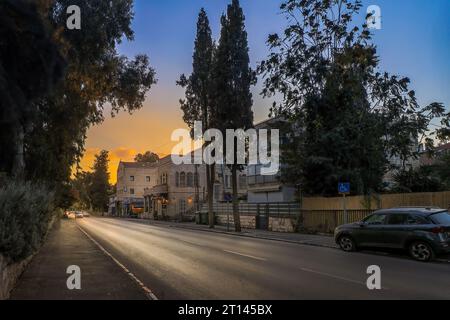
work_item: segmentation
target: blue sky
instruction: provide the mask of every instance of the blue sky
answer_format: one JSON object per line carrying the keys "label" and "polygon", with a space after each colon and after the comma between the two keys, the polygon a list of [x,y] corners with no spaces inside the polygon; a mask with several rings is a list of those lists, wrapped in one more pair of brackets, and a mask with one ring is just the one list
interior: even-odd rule
{"label": "blue sky", "polygon": [[[151,150],[160,153],[167,153],[171,144],[170,135],[173,129],[184,127],[178,101],[185,92],[174,84],[181,73],[189,74],[191,70],[193,45],[195,36],[197,16],[201,7],[205,8],[209,17],[214,37],[218,39],[220,24],[220,17],[231,0],[135,0],[135,18],[133,24],[136,39],[132,42],[125,42],[120,45],[120,52],[131,57],[139,53],[147,53],[157,73],[158,83],[151,91],[143,109],[132,115],[123,113],[113,119],[107,119],[102,125],[94,127],[88,133],[87,149],[92,153],[99,149],[119,150],[120,158],[127,158],[137,151]],[[441,102],[450,107],[450,0],[363,0],[364,8],[355,22],[361,25],[364,21],[366,8],[373,4],[380,6],[382,15],[382,29],[375,32],[374,42],[378,47],[378,53],[381,59],[381,70],[409,77],[422,105],[435,101]],[[282,31],[286,25],[286,19],[279,11],[280,0],[240,0],[245,13],[251,60],[253,66],[267,57],[269,52],[265,43],[269,34]],[[255,120],[260,121],[266,119],[272,100],[260,98],[261,80],[254,90],[254,104]]]}
{"label": "blue sky", "polygon": [[[363,2],[365,8],[373,3],[381,7],[382,15],[382,29],[375,32],[374,41],[378,46],[382,69],[410,77],[421,102],[428,103],[435,100],[450,103],[450,0],[371,0]],[[135,41],[121,45],[121,51],[129,56],[138,53],[148,53],[158,74],[159,85],[170,91],[176,91],[166,97],[171,102],[175,92],[181,92],[174,84],[180,73],[189,73],[191,69],[191,60],[197,15],[200,8],[205,7],[209,17],[214,36],[218,38],[221,16],[230,0],[135,0],[135,18],[133,26],[135,31]],[[285,19],[279,12],[280,0],[240,0],[246,16],[246,25],[249,36],[249,43],[252,63],[254,66],[268,55],[268,51],[265,42],[268,34],[281,31],[286,24]],[[255,110],[257,118],[264,118],[270,101],[264,102],[257,96],[260,90],[255,88]],[[357,18],[363,22],[364,12]],[[175,99],[174,108],[178,107]]]}

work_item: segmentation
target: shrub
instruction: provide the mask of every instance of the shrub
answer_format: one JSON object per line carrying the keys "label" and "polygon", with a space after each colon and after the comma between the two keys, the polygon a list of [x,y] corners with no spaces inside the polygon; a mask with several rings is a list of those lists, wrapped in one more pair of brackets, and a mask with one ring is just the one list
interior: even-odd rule
{"label": "shrub", "polygon": [[53,205],[54,201],[54,194],[48,188],[28,182],[8,181],[0,187],[0,254],[14,261],[18,261],[29,256],[37,250],[42,243],[55,210]]}

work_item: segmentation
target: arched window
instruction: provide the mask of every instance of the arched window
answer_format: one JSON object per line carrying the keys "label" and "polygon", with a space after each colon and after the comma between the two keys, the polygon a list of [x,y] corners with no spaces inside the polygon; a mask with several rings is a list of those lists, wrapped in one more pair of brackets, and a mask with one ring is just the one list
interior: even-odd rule
{"label": "arched window", "polygon": [[193,175],[190,171],[188,174],[187,172],[187,187],[191,187],[195,186],[193,184]]}
{"label": "arched window", "polygon": [[180,177],[180,187],[182,188],[186,187],[186,174],[183,172],[181,172]]}
{"label": "arched window", "polygon": [[175,177],[175,181],[176,187],[179,187],[180,185],[180,176],[179,172],[176,172]]}

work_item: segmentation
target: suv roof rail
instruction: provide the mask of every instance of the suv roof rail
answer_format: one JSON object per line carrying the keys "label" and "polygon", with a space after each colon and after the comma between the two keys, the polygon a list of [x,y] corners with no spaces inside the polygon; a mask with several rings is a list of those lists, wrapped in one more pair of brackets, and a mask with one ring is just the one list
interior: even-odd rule
{"label": "suv roof rail", "polygon": [[400,207],[396,207],[392,209],[425,209],[429,210],[434,209],[443,209],[437,206],[398,206]]}

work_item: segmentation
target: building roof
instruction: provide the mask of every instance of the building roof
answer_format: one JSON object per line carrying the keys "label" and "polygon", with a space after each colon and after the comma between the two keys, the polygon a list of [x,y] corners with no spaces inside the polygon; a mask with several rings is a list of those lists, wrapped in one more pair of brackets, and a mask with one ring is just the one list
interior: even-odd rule
{"label": "building roof", "polygon": [[157,166],[158,164],[158,162],[152,163],[144,162],[146,163],[132,162],[122,162],[121,160],[120,164],[121,164],[126,168],[153,168]]}
{"label": "building roof", "polygon": [[254,126],[257,130],[258,129],[268,128],[275,123],[283,122],[287,122],[287,121],[284,117],[280,116],[277,117],[269,118],[265,120],[258,123],[255,123]]}

